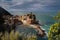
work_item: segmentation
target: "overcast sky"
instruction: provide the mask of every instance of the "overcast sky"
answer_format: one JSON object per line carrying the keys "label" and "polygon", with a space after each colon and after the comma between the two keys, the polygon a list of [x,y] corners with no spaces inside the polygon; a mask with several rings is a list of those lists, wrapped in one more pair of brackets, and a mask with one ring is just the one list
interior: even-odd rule
{"label": "overcast sky", "polygon": [[7,10],[10,11],[20,11],[25,12],[23,11],[29,12],[27,11],[31,12],[29,11],[34,12],[55,12],[60,11],[60,0],[0,0],[0,6],[1,6]]}

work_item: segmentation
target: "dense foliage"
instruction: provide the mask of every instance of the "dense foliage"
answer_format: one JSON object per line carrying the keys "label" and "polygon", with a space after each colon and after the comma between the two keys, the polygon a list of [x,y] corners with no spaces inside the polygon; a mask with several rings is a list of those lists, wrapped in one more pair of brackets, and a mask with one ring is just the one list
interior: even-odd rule
{"label": "dense foliage", "polygon": [[60,13],[58,13],[57,16],[54,17],[55,21],[56,20],[55,24],[54,24],[50,26],[50,30],[48,34],[48,36],[49,40],[60,40]]}
{"label": "dense foliage", "polygon": [[49,32],[48,37],[49,35],[49,40],[60,40],[60,23],[56,23],[52,25]]}

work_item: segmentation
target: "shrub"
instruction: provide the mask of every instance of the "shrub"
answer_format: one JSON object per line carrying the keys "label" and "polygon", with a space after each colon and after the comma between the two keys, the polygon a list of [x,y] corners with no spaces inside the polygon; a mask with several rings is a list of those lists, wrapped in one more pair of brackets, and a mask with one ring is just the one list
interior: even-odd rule
{"label": "shrub", "polygon": [[56,17],[55,15],[56,23],[50,26],[50,29],[48,33],[48,39],[51,40],[60,40],[60,12]]}

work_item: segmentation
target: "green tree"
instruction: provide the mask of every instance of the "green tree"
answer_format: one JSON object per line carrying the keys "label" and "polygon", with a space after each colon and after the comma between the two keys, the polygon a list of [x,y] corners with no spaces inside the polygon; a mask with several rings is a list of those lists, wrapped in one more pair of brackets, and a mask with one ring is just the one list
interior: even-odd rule
{"label": "green tree", "polygon": [[53,18],[56,20],[55,24],[51,25],[50,28],[48,35],[48,39],[51,40],[60,40],[60,12]]}

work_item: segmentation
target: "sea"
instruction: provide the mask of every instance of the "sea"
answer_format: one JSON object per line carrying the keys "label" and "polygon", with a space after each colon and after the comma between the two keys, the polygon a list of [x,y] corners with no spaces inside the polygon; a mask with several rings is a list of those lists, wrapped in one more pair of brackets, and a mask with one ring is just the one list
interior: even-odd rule
{"label": "sea", "polygon": [[[37,20],[39,20],[39,24],[40,23],[42,28],[45,30],[46,34],[48,34],[49,30],[51,25],[55,23],[54,15],[55,17],[56,13],[51,14],[53,13],[45,13],[47,14],[39,13],[34,13],[36,16]],[[29,28],[25,28],[20,25],[18,25],[16,29],[18,31],[21,33],[28,34],[30,33],[30,35],[38,33],[37,32],[33,30],[35,29]],[[39,37],[39,35],[37,40],[48,40],[48,36],[43,37]],[[18,12],[18,14],[19,14],[19,13]],[[23,12],[23,14],[24,14],[24,13]]]}

